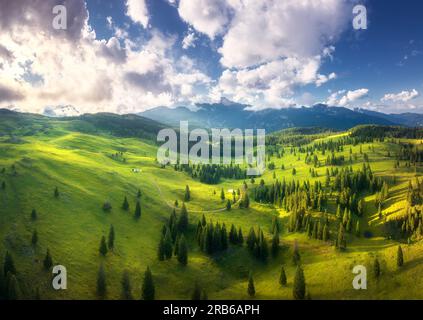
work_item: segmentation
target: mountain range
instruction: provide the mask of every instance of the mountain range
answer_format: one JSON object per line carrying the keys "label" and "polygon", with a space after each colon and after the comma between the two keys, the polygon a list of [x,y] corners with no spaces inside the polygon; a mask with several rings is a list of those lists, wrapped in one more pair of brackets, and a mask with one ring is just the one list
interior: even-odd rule
{"label": "mountain range", "polygon": [[263,128],[270,132],[293,127],[324,127],[336,130],[346,130],[358,125],[366,124],[387,125],[400,125],[413,127],[423,125],[423,114],[412,113],[396,114],[389,114],[361,109],[356,109],[352,110],[344,107],[331,107],[324,104],[318,104],[311,107],[288,108],[282,109],[266,109],[258,111],[249,110],[247,105],[238,104],[223,99],[220,103],[208,104],[197,104],[197,110],[192,110],[185,107],[170,108],[166,107],[158,107],[139,113],[144,117],[152,119],[171,126],[179,127],[179,121],[183,120],[188,121],[195,127],[218,128]]}

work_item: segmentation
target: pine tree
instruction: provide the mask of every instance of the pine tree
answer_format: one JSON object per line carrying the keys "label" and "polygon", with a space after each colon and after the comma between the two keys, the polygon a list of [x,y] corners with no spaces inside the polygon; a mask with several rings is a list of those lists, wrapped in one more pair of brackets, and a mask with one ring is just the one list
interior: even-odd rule
{"label": "pine tree", "polygon": [[106,242],[105,236],[102,236],[100,244],[99,251],[102,256],[106,256],[106,255],[108,251],[107,247]]}
{"label": "pine tree", "polygon": [[115,233],[113,225],[111,225],[110,228],[108,236],[108,248],[109,250],[113,250],[114,246],[115,237]]}
{"label": "pine tree", "polygon": [[222,201],[225,200],[225,193],[223,187],[221,190],[221,195],[220,196]]}
{"label": "pine tree", "polygon": [[31,215],[31,219],[34,221],[37,220],[37,213],[35,209],[32,209]]}
{"label": "pine tree", "polygon": [[186,266],[188,262],[188,250],[186,241],[184,235],[182,234],[179,240],[178,248],[178,252],[177,259],[180,264]]}
{"label": "pine tree", "polygon": [[248,290],[247,291],[249,296],[251,297],[255,296],[256,291],[255,290],[254,280],[251,271],[249,274],[248,286]]}
{"label": "pine tree", "polygon": [[403,252],[401,247],[399,244],[397,252],[397,265],[398,267],[402,267],[404,263],[403,254]]}
{"label": "pine tree", "polygon": [[11,273],[8,273],[6,279],[6,287],[7,291],[6,294],[6,298],[9,300],[19,300],[21,296],[21,292],[20,289],[19,284],[15,275]]}
{"label": "pine tree", "polygon": [[244,239],[241,227],[239,227],[238,234],[238,244],[243,245],[244,241]]}
{"label": "pine tree", "polygon": [[190,191],[189,187],[187,184],[186,186],[184,198],[184,202],[187,202],[191,200]]}
{"label": "pine tree", "polygon": [[54,193],[54,197],[57,198],[59,198],[60,194],[58,188],[59,187],[55,187]]}
{"label": "pine tree", "polygon": [[250,204],[250,202],[249,197],[247,191],[244,196],[244,201],[243,199],[242,204],[243,208],[244,208],[248,209]]}
{"label": "pine tree", "polygon": [[282,265],[281,270],[280,276],[279,278],[279,282],[281,286],[286,286],[287,284],[287,279],[284,267]]}
{"label": "pine tree", "polygon": [[165,259],[171,259],[173,251],[172,239],[171,234],[169,229],[167,229],[164,239],[164,253]]}
{"label": "pine tree", "polygon": [[129,203],[126,195],[124,198],[124,200],[122,205],[122,209],[126,211],[130,210],[129,209]]}
{"label": "pine tree", "polygon": [[45,270],[50,270],[53,265],[53,261],[51,256],[50,253],[49,249],[47,249],[46,255],[44,259],[43,264]]}
{"label": "pine tree", "polygon": [[229,199],[228,198],[226,206],[226,210],[230,211],[231,209],[231,203]]}
{"label": "pine tree", "polygon": [[129,272],[128,271],[124,271],[121,281],[122,291],[121,295],[123,300],[133,300],[131,283],[130,280]]}
{"label": "pine tree", "polygon": [[165,259],[165,236],[162,235],[159,243],[158,250],[158,257],[159,261],[164,261]]}
{"label": "pine tree", "polygon": [[306,290],[306,286],[305,282],[304,273],[300,265],[298,265],[296,271],[293,287],[293,296],[295,300],[302,300],[305,298]]}
{"label": "pine tree", "polygon": [[195,281],[194,288],[191,298],[193,300],[201,300],[201,295],[202,291],[198,283],[198,281]]}
{"label": "pine tree", "polygon": [[340,223],[337,240],[336,245],[337,243],[337,248],[340,250],[345,250],[346,248],[345,232],[344,227],[342,223]]}
{"label": "pine tree", "polygon": [[16,274],[16,270],[13,258],[11,254],[7,251],[5,257],[4,262],[3,273],[5,276],[9,273],[14,274]]}
{"label": "pine tree", "polygon": [[380,276],[380,272],[381,272],[380,268],[380,264],[378,258],[375,258],[374,263],[374,272],[375,278],[379,278]]}
{"label": "pine tree", "polygon": [[251,226],[247,239],[247,246],[250,251],[253,251],[255,245],[257,240],[254,229]]}
{"label": "pine tree", "polygon": [[145,272],[142,287],[142,299],[145,300],[154,300],[155,298],[155,290],[153,278],[151,271],[149,267],[148,266]]}
{"label": "pine tree", "polygon": [[105,270],[103,264],[101,264],[98,271],[97,278],[97,294],[100,298],[104,298],[106,294],[107,290],[106,275]]}
{"label": "pine tree", "polygon": [[31,242],[34,247],[37,245],[38,241],[38,235],[37,230],[34,230],[32,236]]}
{"label": "pine tree", "polygon": [[135,214],[134,215],[136,219],[139,219],[141,216],[141,205],[139,199],[136,204]]}
{"label": "pine tree", "polygon": [[178,221],[178,230],[180,233],[184,233],[188,228],[189,221],[188,214],[185,204],[186,203],[183,203]]}

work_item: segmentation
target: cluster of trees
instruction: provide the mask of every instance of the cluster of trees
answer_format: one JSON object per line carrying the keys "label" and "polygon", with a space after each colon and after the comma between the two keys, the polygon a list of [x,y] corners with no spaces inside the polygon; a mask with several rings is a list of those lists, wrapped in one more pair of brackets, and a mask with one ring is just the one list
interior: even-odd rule
{"label": "cluster of trees", "polygon": [[115,231],[113,225],[111,225],[109,231],[107,242],[105,236],[103,235],[100,242],[99,251],[100,255],[105,256],[107,255],[108,251],[112,251],[114,249],[115,235]]}
{"label": "cluster of trees", "polygon": [[14,261],[12,255],[8,252],[6,252],[2,269],[0,269],[0,300],[4,299],[5,300],[16,300],[22,297],[21,289],[18,281],[16,277],[17,272]]}
{"label": "cluster of trees", "polygon": [[[203,214],[202,221],[198,223],[196,234],[196,238],[200,248],[202,251],[208,254],[213,254],[218,252],[225,251],[228,247],[229,239],[226,226],[223,222],[222,226],[219,222],[214,223],[211,221],[207,223]],[[240,235],[242,238],[242,232],[240,228],[240,230],[236,237],[232,233],[232,240],[231,242],[236,240],[236,242],[241,243],[244,241],[239,238]],[[232,226],[231,229],[232,232]]]}
{"label": "cluster of trees", "polygon": [[[254,257],[263,262],[266,262],[269,256],[269,246],[263,232],[260,227],[256,232],[253,227],[251,227],[246,240],[247,247],[250,252]],[[272,239],[272,253],[277,253],[279,246],[279,229],[274,231],[274,236]]]}
{"label": "cluster of trees", "polygon": [[182,171],[188,173],[194,179],[198,178],[202,183],[211,184],[218,184],[221,178],[232,179],[245,179],[247,175],[246,174],[246,170],[242,168],[238,165],[231,164],[227,165],[207,164],[176,164],[173,168],[177,171]]}
{"label": "cluster of trees", "polygon": [[176,214],[176,210],[174,208],[171,214],[167,223],[162,227],[161,237],[158,248],[158,259],[162,261],[171,259],[174,254],[177,258],[178,262],[182,265],[187,265],[188,261],[188,246],[185,235],[184,235],[188,229],[189,225],[189,220],[188,213],[186,208],[185,203],[183,203],[179,215]]}

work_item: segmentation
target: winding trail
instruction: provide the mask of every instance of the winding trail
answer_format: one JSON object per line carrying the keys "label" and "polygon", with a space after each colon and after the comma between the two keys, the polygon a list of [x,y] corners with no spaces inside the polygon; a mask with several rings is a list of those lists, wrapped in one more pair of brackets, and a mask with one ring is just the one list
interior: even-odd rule
{"label": "winding trail", "polygon": [[[157,183],[157,182],[153,180],[154,185],[155,185],[159,192],[160,196],[165,204],[170,208],[180,210],[180,208],[176,207],[170,202],[166,200],[160,187]],[[222,212],[227,210],[225,206],[224,208],[211,210],[191,210],[190,208],[189,212],[194,213],[213,213]],[[241,192],[241,195],[236,203],[232,204],[234,205],[239,204],[242,199],[243,193],[243,189]]]}

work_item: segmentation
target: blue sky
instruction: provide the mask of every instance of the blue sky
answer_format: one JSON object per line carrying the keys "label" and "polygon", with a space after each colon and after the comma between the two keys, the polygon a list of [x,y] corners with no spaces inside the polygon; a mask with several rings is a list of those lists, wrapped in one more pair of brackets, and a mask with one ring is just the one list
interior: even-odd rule
{"label": "blue sky", "polygon": [[[366,0],[261,0],[72,0],[44,0],[41,4],[17,0],[16,5],[2,8],[5,19],[0,45],[0,105],[41,113],[45,107],[71,105],[82,112],[108,111],[122,113],[140,111],[160,105],[173,106],[219,101],[223,97],[241,103],[249,104],[254,109],[291,107],[321,103],[352,108],[361,107],[384,112],[423,112],[423,18],[423,2],[416,0],[398,1]],[[68,30],[51,30],[51,7],[62,3],[68,10]],[[368,29],[356,31],[352,25],[352,9],[357,3],[367,8]],[[24,41],[16,41],[16,34]],[[30,16],[24,14],[27,8]]]}

